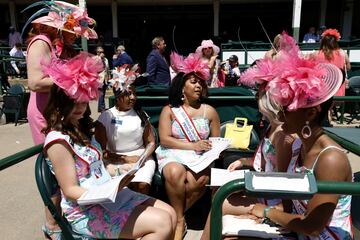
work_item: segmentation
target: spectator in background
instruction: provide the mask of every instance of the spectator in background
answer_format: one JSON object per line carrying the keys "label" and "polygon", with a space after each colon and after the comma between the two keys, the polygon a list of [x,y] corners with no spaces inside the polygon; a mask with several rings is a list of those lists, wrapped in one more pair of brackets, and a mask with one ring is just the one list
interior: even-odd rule
{"label": "spectator in background", "polygon": [[[204,40],[202,41],[200,46],[196,49],[196,54],[198,54],[207,62],[210,69],[210,78],[206,80],[210,88],[223,87],[224,85],[224,79],[220,78],[219,80],[219,78],[220,72],[221,74],[220,67],[220,60],[217,59],[218,55],[220,51],[220,48],[214,44],[212,40],[208,39],[210,40]],[[221,82],[220,79],[222,80]]]}
{"label": "spectator in background", "polygon": [[237,84],[237,80],[239,79],[240,75],[240,70],[238,66],[238,57],[235,55],[231,55],[225,64],[225,71],[224,71],[226,76],[225,79],[225,86],[236,86]]}
{"label": "spectator in background", "polygon": [[309,32],[305,34],[303,39],[303,43],[314,43],[320,40],[319,39],[319,38],[317,34],[316,35],[316,31],[315,27],[310,27],[309,30]]}
{"label": "spectator in background", "polygon": [[122,65],[127,64],[132,65],[133,64],[133,60],[125,51],[125,47],[123,45],[119,45],[117,48],[116,52],[113,56],[113,66],[114,68],[120,66],[124,66]]}
{"label": "spectator in background", "polygon": [[8,37],[9,43],[9,47],[13,48],[14,47],[16,43],[21,43],[22,45],[23,39],[22,41],[21,34],[17,31],[16,31],[15,27],[11,26],[9,28],[9,33]]}
{"label": "spectator in background", "polygon": [[155,37],[152,41],[152,45],[153,49],[149,54],[147,58],[146,63],[147,65],[146,70],[149,75],[148,76],[148,84],[153,85],[158,85],[169,86],[170,82],[171,82],[170,77],[170,72],[169,65],[163,54],[164,54],[165,48],[166,48],[166,44],[163,38],[164,37]]}
{"label": "spectator in background", "polygon": [[20,61],[21,60],[15,61],[11,61],[11,65],[14,69],[17,75],[19,75],[21,71],[20,70],[26,71],[26,67],[25,54],[22,50],[22,44],[20,43],[16,43],[14,47],[13,47],[9,53],[9,55],[12,57],[21,58],[24,60]]}
{"label": "spectator in background", "polygon": [[104,70],[100,73],[99,74],[99,81],[100,83],[99,88],[100,94],[98,102],[98,112],[103,112],[106,108],[105,102],[105,98],[106,90],[108,85],[108,81],[110,78],[109,64],[108,60],[105,56],[103,47],[100,46],[96,48],[96,53],[98,58],[101,59],[102,62],[104,66]]}

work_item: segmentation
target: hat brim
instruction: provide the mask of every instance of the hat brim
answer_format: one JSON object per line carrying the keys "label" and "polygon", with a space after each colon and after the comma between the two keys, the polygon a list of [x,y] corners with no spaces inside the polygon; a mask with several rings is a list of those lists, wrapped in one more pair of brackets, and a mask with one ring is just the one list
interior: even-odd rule
{"label": "hat brim", "polygon": [[197,47],[196,52],[198,54],[202,54],[202,52],[203,48],[208,47],[212,47],[215,55],[218,55],[220,51],[220,48],[219,47],[215,45],[210,45],[212,46],[201,46]]}
{"label": "hat brim", "polygon": [[326,63],[322,63],[317,66],[318,70],[323,69],[327,72],[326,73],[323,77],[323,85],[319,94],[314,101],[310,102],[310,103],[305,105],[303,108],[305,108],[317,106],[326,101],[335,95],[335,94],[339,89],[342,84],[343,77],[342,73],[338,67],[332,64]]}
{"label": "hat brim", "polygon": [[[84,36],[81,34],[79,34],[71,30],[67,29],[64,28],[64,24],[63,22],[53,18],[49,16],[43,16],[41,17],[36,19],[31,22],[33,24],[42,24],[48,26],[53,27],[59,30],[64,31],[75,34],[75,35],[79,35]],[[88,28],[88,38],[91,39],[97,39],[98,37],[98,36],[95,30]]]}

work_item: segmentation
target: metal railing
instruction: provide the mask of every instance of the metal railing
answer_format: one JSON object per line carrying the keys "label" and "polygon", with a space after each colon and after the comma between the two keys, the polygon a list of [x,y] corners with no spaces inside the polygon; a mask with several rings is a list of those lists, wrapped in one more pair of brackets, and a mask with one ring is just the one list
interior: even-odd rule
{"label": "metal railing", "polygon": [[[225,199],[233,193],[242,192],[246,194],[245,189],[245,179],[238,179],[227,183],[218,189],[214,197],[211,208],[210,229],[210,240],[218,240],[222,239],[222,205]],[[360,195],[360,183],[342,182],[322,181],[318,181],[317,186],[318,190],[317,193],[322,194],[328,193],[335,194]]]}
{"label": "metal railing", "polygon": [[0,160],[0,171],[23,161],[41,152],[43,147],[43,144],[40,144],[35,146],[24,150],[9,156],[4,158]]}

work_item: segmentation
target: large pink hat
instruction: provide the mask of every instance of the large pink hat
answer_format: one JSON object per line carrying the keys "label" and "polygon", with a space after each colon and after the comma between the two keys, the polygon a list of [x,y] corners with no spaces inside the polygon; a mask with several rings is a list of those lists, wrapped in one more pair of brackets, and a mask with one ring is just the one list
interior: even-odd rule
{"label": "large pink hat", "polygon": [[279,104],[289,111],[294,111],[300,108],[306,108],[319,105],[332,97],[341,86],[343,77],[339,68],[332,64],[320,62],[315,59],[303,58],[300,51],[293,38],[283,32],[280,46],[279,57],[275,59],[262,59],[258,61],[256,65],[243,73],[240,77],[239,83],[252,86],[256,84],[264,84],[266,91],[269,91],[271,97]]}
{"label": "large pink hat", "polygon": [[[98,38],[97,34],[93,28],[96,23],[94,19],[88,17],[87,10],[75,5],[66,2],[60,1],[40,1],[32,4],[24,10],[24,11],[35,6],[42,5],[45,7],[39,10],[32,16],[29,19],[25,26],[31,21],[32,24],[41,24],[56,28],[56,29],[76,34],[84,37],[88,39],[96,39]],[[48,15],[37,18],[33,20],[34,18],[43,13],[48,13]]]}
{"label": "large pink hat", "polygon": [[202,54],[203,47],[204,48],[212,47],[215,55],[218,55],[220,51],[219,47],[215,45],[211,39],[207,40],[202,40],[201,45],[202,46],[197,47],[196,52],[198,54]]}

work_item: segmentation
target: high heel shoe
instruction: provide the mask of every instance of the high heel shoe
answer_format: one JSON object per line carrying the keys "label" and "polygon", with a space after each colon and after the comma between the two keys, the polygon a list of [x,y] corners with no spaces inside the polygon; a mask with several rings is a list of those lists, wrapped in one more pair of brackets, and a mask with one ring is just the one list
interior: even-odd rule
{"label": "high heel shoe", "polygon": [[[42,230],[46,239],[53,240],[61,240],[62,238],[62,233],[61,229],[56,230],[52,230],[48,229],[49,228],[45,225],[43,225],[42,228]],[[56,238],[52,238],[52,236],[54,237]]]}

